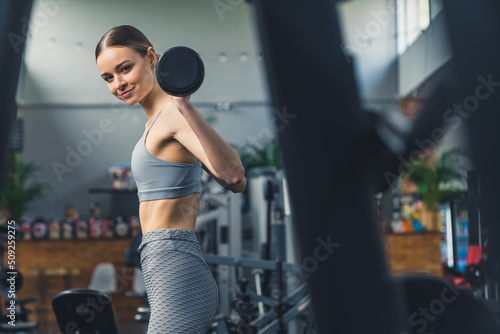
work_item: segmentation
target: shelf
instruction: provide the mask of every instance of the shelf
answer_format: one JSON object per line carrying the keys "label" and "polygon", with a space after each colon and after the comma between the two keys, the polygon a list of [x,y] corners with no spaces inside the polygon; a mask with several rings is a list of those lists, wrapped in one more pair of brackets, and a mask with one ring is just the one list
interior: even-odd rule
{"label": "shelf", "polygon": [[50,243],[55,242],[71,242],[69,243],[78,242],[92,242],[97,241],[95,242],[107,241],[132,240],[134,236],[128,235],[124,237],[101,238],[75,238],[67,239],[59,238],[61,239],[42,238],[36,239],[38,238],[26,239],[19,239],[16,241],[21,242],[32,242],[41,243],[46,242]]}
{"label": "shelf", "polygon": [[384,236],[413,236],[424,235],[422,236],[429,235],[442,235],[443,233],[439,231],[425,231],[423,232],[412,232],[398,233],[388,232],[384,233]]}
{"label": "shelf", "polygon": [[88,191],[92,194],[109,194],[111,198],[111,211],[108,215],[117,217],[118,216],[130,217],[131,216],[138,216],[139,210],[139,202],[137,193],[137,189],[128,189],[120,190],[109,188],[89,188]]}
{"label": "shelf", "polygon": [[90,188],[88,189],[89,193],[109,193],[118,194],[122,193],[131,194],[137,194],[137,189],[127,190],[129,189],[120,190],[108,188]]}

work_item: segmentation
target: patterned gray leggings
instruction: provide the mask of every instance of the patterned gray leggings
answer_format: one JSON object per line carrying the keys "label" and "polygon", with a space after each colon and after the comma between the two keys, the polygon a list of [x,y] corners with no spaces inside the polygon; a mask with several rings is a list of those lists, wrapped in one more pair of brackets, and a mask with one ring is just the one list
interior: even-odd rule
{"label": "patterned gray leggings", "polygon": [[148,301],[150,308],[150,316],[147,330],[147,334],[205,334],[210,327],[218,308],[219,298],[218,288],[209,268],[204,259],[202,250],[196,235],[193,231],[177,229],[159,229],[150,231],[143,235],[141,243],[138,248]]}

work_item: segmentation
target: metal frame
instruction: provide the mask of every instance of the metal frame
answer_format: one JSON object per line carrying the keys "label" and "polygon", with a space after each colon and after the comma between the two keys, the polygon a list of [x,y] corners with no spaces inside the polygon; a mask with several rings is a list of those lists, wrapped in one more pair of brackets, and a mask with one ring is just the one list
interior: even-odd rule
{"label": "metal frame", "polygon": [[[218,206],[216,209],[200,214],[197,219],[196,228],[197,230],[201,228],[206,224],[215,220],[216,222],[216,233],[217,247],[216,254],[223,256],[233,256],[237,257],[241,256],[242,241],[241,212],[242,199],[241,194],[233,193],[228,191],[221,194],[204,194],[202,198]],[[236,281],[235,273],[226,266],[221,266],[218,271],[217,276],[217,282],[221,299],[220,297],[219,311],[227,315],[230,310],[230,302],[234,297]]]}
{"label": "metal frame", "polygon": [[[260,301],[272,307],[269,311],[261,315],[256,319],[250,322],[249,326],[259,327],[258,334],[266,334],[277,333],[281,324],[285,326],[301,315],[305,315],[309,308],[311,298],[308,292],[308,283],[303,283],[289,293],[285,299],[281,297],[276,301],[270,298],[257,294],[251,290],[247,290],[248,295],[255,301]],[[301,269],[300,265],[278,261],[252,259],[231,257],[206,254],[205,259],[207,263],[226,266],[243,267],[268,270],[277,272],[280,278],[283,271],[299,272]],[[225,323],[225,319],[222,315],[215,320],[217,333],[227,333],[227,328]],[[294,305],[282,314],[280,314],[280,304]],[[277,280],[282,281],[282,279]]]}

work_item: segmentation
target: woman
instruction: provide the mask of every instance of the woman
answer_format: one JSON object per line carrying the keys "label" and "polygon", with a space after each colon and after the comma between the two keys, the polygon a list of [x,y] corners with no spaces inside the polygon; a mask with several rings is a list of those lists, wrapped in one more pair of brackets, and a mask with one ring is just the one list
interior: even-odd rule
{"label": "woman", "polygon": [[243,166],[238,155],[209,125],[191,103],[188,97],[174,97],[164,92],[158,84],[155,73],[158,56],[148,39],[136,28],[127,25],[114,27],[103,36],[95,50],[97,66],[111,93],[129,105],[140,103],[148,118],[143,135],[132,152],[132,171],[137,184],[140,205],[139,214],[143,236],[139,249],[147,296],[151,311],[147,333],[207,333],[218,307],[218,289],[203,256],[201,248],[194,232],[200,198],[201,167],[224,187],[234,192],[242,192],[246,185]]}

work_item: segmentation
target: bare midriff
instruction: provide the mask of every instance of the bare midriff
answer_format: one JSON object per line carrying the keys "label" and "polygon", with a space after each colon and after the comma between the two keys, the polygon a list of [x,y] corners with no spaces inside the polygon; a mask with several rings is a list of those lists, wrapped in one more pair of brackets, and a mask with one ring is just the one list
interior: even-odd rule
{"label": "bare midriff", "polygon": [[144,201],[140,203],[139,211],[139,215],[142,233],[143,235],[151,230],[168,228],[173,229],[183,229],[195,231],[195,227],[197,218],[200,200],[200,193],[194,193],[187,196],[179,198],[165,199],[149,201]]}

